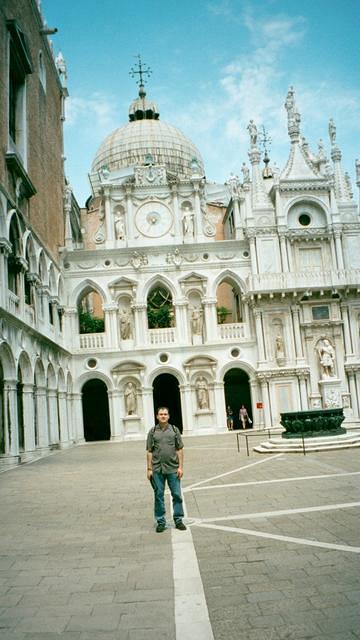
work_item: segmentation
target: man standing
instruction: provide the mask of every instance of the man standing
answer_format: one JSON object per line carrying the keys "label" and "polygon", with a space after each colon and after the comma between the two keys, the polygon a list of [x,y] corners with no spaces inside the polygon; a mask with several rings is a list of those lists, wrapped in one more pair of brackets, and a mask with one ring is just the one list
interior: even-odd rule
{"label": "man standing", "polygon": [[177,428],[169,423],[169,412],[167,407],[159,407],[156,416],[158,422],[148,433],[146,446],[147,454],[147,477],[151,482],[154,492],[154,512],[157,523],[156,532],[161,533],[166,529],[165,504],[164,494],[166,481],[171,492],[173,504],[173,515],[175,527],[180,530],[187,530],[182,520],[184,516],[180,481],[183,475],[183,443],[180,432]]}

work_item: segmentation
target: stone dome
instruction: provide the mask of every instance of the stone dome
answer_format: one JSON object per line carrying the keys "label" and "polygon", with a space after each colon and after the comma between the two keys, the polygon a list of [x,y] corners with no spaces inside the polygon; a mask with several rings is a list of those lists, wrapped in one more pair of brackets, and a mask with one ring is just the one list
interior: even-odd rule
{"label": "stone dome", "polygon": [[195,173],[204,175],[204,169],[202,157],[195,145],[176,127],[160,121],[156,105],[145,100],[145,93],[143,90],[129,108],[130,122],[124,126],[117,129],[107,136],[99,148],[93,162],[91,172],[94,173],[105,167],[111,172],[129,167],[149,164],[149,160],[156,165],[164,165],[166,170],[182,178],[189,178],[194,172],[194,163],[197,168]]}

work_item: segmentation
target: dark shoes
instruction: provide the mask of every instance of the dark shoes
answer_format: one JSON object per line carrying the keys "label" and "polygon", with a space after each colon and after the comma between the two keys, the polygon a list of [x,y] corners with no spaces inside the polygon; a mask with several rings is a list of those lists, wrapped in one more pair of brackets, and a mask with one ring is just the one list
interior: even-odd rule
{"label": "dark shoes", "polygon": [[156,527],[156,532],[159,533],[164,532],[166,528],[166,524],[164,523],[158,523]]}
{"label": "dark shoes", "polygon": [[[175,528],[182,531],[185,531],[187,528],[183,522],[182,521],[179,521],[175,522]],[[164,532],[166,528],[166,524],[164,523],[158,523],[156,527],[156,532],[159,533]]]}
{"label": "dark shoes", "polygon": [[181,521],[179,521],[175,523],[176,530],[177,529],[183,531],[185,531],[187,528],[183,522]]}

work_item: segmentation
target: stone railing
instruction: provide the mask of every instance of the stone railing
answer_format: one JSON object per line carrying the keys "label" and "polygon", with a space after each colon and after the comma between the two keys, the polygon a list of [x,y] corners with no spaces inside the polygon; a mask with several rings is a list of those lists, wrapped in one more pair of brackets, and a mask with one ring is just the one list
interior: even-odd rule
{"label": "stone railing", "polygon": [[218,325],[218,336],[221,341],[239,341],[247,339],[246,330],[246,323],[225,323]]}
{"label": "stone railing", "polygon": [[334,288],[349,285],[358,285],[360,281],[360,269],[324,270],[320,270],[315,268],[297,272],[272,273],[254,274],[249,275],[247,281],[249,292],[256,291],[268,291],[300,289],[316,287],[321,288]]}
{"label": "stone railing", "polygon": [[19,311],[19,298],[15,293],[10,290],[8,290],[8,309],[9,313],[11,313],[15,315],[18,315]]}
{"label": "stone railing", "polygon": [[150,345],[154,346],[161,345],[170,345],[175,343],[176,337],[176,330],[173,326],[169,328],[164,328],[152,329],[148,330],[148,338]]}
{"label": "stone railing", "polygon": [[91,333],[87,334],[80,334],[79,339],[80,337],[80,349],[95,350],[100,348],[104,348],[105,344],[105,333]]}

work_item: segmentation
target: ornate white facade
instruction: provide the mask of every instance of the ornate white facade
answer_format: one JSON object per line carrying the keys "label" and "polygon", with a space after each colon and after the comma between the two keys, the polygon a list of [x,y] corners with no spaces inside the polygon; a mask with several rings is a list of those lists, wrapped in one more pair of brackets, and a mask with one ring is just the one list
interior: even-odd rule
{"label": "ornate white facade", "polygon": [[[161,123],[156,105],[147,101],[143,87],[130,109],[130,122],[106,138],[93,162],[90,178],[93,193],[82,213],[82,240],[74,233],[73,200],[69,191],[64,196],[64,244],[57,264],[35,238],[28,242],[29,230],[25,223],[18,230],[17,258],[23,258],[16,297],[9,286],[8,255],[14,254],[14,238],[10,238],[11,216],[4,196],[1,211],[1,346],[2,459],[14,459],[83,440],[144,438],[159,404],[168,405],[173,419],[187,435],[226,431],[226,405],[231,404],[236,420],[241,404],[246,404],[254,429],[277,426],[282,411],[343,405],[348,423],[359,422],[360,376],[360,219],[348,176],[343,173],[334,122],[329,125],[330,159],[326,158],[323,142],[315,155],[300,134],[300,119],[291,87],[284,104],[288,114],[289,158],[283,170],[262,166],[255,122],[249,124],[249,166],[242,164],[243,181],[233,175],[225,186],[207,183],[200,153],[175,127]],[[32,294],[24,295],[24,281],[31,282]]]}

